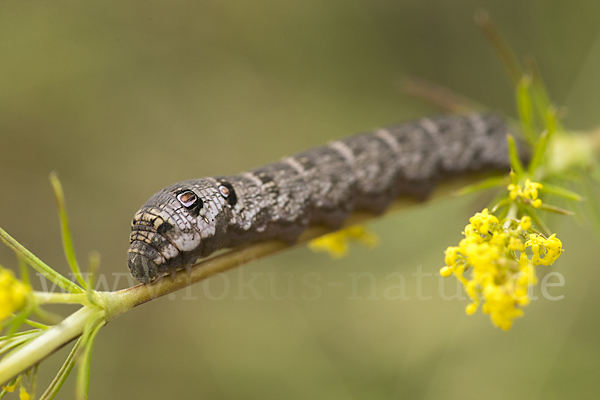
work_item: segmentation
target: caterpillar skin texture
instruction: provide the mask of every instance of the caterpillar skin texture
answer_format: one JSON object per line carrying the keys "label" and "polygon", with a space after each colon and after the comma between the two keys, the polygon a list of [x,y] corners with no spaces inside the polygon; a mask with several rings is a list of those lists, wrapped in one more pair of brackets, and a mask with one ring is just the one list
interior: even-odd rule
{"label": "caterpillar skin texture", "polygon": [[487,170],[506,170],[510,169],[506,137],[508,129],[503,119],[495,115],[474,115],[466,116],[448,115],[427,118],[353,136],[311,149],[239,175],[215,177],[183,181],[165,188],[151,197],[134,216],[128,256],[128,266],[133,276],[142,283],[147,283],[177,269],[191,267],[199,258],[208,256],[217,249],[276,238],[292,242],[310,225],[323,224],[333,229],[339,228],[353,210],[364,209],[381,214],[400,194],[425,199],[439,180],[469,172]]}

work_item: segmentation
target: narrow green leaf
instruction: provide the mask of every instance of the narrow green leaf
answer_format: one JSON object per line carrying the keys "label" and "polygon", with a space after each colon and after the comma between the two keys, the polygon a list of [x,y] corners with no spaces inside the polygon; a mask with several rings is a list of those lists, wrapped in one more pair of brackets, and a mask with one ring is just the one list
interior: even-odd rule
{"label": "narrow green leaf", "polygon": [[559,122],[557,116],[557,111],[554,107],[550,106],[546,110],[544,114],[544,120],[547,132],[547,136],[548,140],[551,139],[554,134],[559,128]]}
{"label": "narrow green leaf", "polygon": [[490,188],[494,187],[498,187],[507,186],[509,181],[507,176],[503,176],[501,177],[495,177],[489,178],[475,184],[464,187],[455,192],[453,195],[460,196],[480,191]]}
{"label": "narrow green leaf", "polygon": [[34,328],[40,329],[44,330],[50,328],[50,326],[34,321],[27,319],[24,322],[30,326]]}
{"label": "narrow green leaf", "polygon": [[65,256],[70,267],[80,285],[85,287],[85,281],[82,276],[80,268],[76,259],[71,235],[69,225],[64,194],[61,184],[56,173],[53,171],[50,175],[50,179],[57,204],[61,226],[62,239]]}
{"label": "narrow green leaf", "polygon": [[18,336],[14,340],[10,339],[6,341],[8,342],[0,348],[0,354],[9,352],[41,335],[44,332],[40,330],[33,331],[29,331],[27,335]]}
{"label": "narrow green leaf", "polygon": [[512,201],[509,197],[505,197],[494,205],[490,210],[491,213],[495,214],[497,210],[501,207],[507,206]]}
{"label": "narrow green leaf", "polygon": [[528,171],[529,175],[533,175],[537,168],[541,165],[546,151],[547,145],[547,135],[545,131],[537,141],[535,145],[533,155],[528,167]]}
{"label": "narrow green leaf", "polygon": [[521,128],[526,139],[531,144],[536,143],[535,125],[533,119],[533,114],[530,93],[531,77],[525,76],[519,80],[516,90],[517,98],[517,108],[521,124]]}
{"label": "narrow green leaf", "polygon": [[544,84],[538,65],[533,57],[525,57],[525,67],[528,75],[531,76],[531,84],[532,104],[535,111],[535,116],[541,126],[545,126],[547,110],[552,107],[552,106],[548,92]]}
{"label": "narrow green leaf", "polygon": [[515,174],[519,177],[523,176],[524,172],[524,169],[519,157],[518,150],[513,136],[509,134],[507,136],[509,151],[509,155],[511,166]]}
{"label": "narrow green leaf", "polygon": [[88,298],[91,304],[97,305],[94,299],[94,291],[95,279],[96,273],[99,268],[100,260],[100,255],[97,251],[92,251],[89,255],[89,275],[88,280],[86,283],[86,290]]}
{"label": "narrow green leaf", "polygon": [[537,209],[541,210],[558,214],[565,215],[574,215],[574,212],[567,210],[554,206],[542,203],[542,205]]}
{"label": "narrow green leaf", "polygon": [[532,87],[534,95],[536,99],[535,101],[539,106],[541,110],[545,110],[552,105],[550,98],[549,93],[545,86],[544,81],[541,75],[541,72],[535,58],[530,56],[525,58],[525,63],[527,72],[532,78]]}
{"label": "narrow green leaf", "polygon": [[31,399],[34,399],[37,389],[37,382],[39,366],[39,363],[32,368],[30,382]]}
{"label": "narrow green leaf", "polygon": [[578,201],[583,201],[584,199],[582,196],[575,192],[569,190],[562,187],[549,184],[545,182],[540,190],[542,192],[551,194],[565,198],[569,200]]}
{"label": "narrow green leaf", "polygon": [[27,301],[25,307],[18,313],[16,315],[12,320],[8,331],[8,335],[15,333],[25,321],[30,314],[33,310],[34,306],[31,301]]}
{"label": "narrow green leaf", "polygon": [[7,335],[0,337],[0,343],[0,347],[4,345],[2,342],[7,341],[9,341],[15,338],[23,336],[32,334],[33,332],[37,332],[37,328],[36,330],[32,330],[28,331],[18,332],[11,335]]}
{"label": "narrow green leaf", "polygon": [[56,396],[72,370],[83,349],[81,345],[83,339],[79,338],[69,354],[67,358],[60,369],[55,377],[46,390],[39,399],[41,400],[51,400]]}
{"label": "narrow green leaf", "polygon": [[0,239],[3,243],[26,261],[29,265],[35,269],[46,278],[63,289],[71,293],[84,293],[83,289],[67,279],[43,262],[8,234],[7,232],[0,228]]}
{"label": "narrow green leaf", "polygon": [[498,218],[499,220],[503,220],[508,217],[510,209],[513,207],[509,206],[513,204],[512,203],[508,203],[507,206],[502,208],[500,212],[496,211],[495,214]]}
{"label": "narrow green leaf", "polygon": [[[6,384],[5,387],[8,387],[16,384],[17,382],[18,377],[15,377]],[[0,393],[0,398],[4,397],[9,392],[4,389],[2,389],[2,391]]]}
{"label": "narrow green leaf", "polygon": [[104,325],[104,321],[100,321],[91,331],[85,342],[85,348],[80,360],[76,386],[76,400],[88,400],[90,375],[91,357],[95,337],[100,328]]}
{"label": "narrow green leaf", "polygon": [[401,85],[402,92],[436,106],[450,113],[461,114],[466,114],[476,112],[482,112],[486,110],[486,107],[447,88],[436,83],[419,78],[411,77],[407,77],[401,81]]}

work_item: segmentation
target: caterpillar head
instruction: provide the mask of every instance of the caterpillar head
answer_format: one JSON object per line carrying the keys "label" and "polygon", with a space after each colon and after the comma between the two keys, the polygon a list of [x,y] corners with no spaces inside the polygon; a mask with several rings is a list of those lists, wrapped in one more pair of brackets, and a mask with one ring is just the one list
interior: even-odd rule
{"label": "caterpillar head", "polygon": [[132,274],[139,282],[148,283],[168,272],[172,272],[180,268],[191,266],[200,257],[206,256],[224,244],[232,200],[235,196],[234,189],[226,182],[208,178],[198,180],[184,181],[161,190],[150,198],[133,217],[128,258],[128,265]]}

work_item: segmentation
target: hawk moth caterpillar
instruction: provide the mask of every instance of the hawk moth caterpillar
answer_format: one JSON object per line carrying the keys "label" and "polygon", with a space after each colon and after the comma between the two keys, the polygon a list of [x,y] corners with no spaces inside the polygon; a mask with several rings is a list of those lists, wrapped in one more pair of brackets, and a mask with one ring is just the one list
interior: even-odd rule
{"label": "hawk moth caterpillar", "polygon": [[405,195],[425,199],[436,183],[442,179],[470,172],[510,168],[506,135],[509,129],[501,117],[491,114],[441,115],[396,125],[349,137],[284,158],[276,162],[236,175],[187,180],[167,187],[153,195],[134,216],[127,263],[133,276],[142,283],[147,283],[179,268],[188,268],[200,258],[208,256],[217,249],[276,238],[292,242],[310,225],[323,224],[335,231],[353,210],[362,209],[381,214],[398,196]]}

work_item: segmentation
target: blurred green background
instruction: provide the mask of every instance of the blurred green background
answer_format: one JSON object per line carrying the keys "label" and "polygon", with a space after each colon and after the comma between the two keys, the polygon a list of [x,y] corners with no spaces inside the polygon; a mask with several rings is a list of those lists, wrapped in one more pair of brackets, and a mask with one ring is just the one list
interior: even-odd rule
{"label": "blurred green background", "polygon": [[[600,123],[600,4],[595,0],[398,1],[386,0],[282,1],[278,0],[124,1],[83,2],[3,0],[0,4],[0,225],[50,265],[66,273],[55,207],[47,177],[50,171],[58,171],[66,193],[77,250],[82,261],[91,249],[100,251],[108,289],[128,287],[126,257],[130,221],[135,211],[157,190],[178,180],[235,173],[346,135],[439,111],[402,93],[397,82],[408,75],[429,79],[507,114],[514,114],[513,93],[500,64],[472,20],[475,10],[486,9],[518,53],[535,55],[554,100],[567,108],[567,126],[585,130]],[[302,247],[259,262],[133,310],[103,328],[93,348],[91,398],[322,399],[549,399],[596,398],[600,388],[598,328],[598,245],[590,230],[566,218],[555,223],[567,251],[551,269],[563,274],[566,285],[548,290],[562,301],[534,300],[510,332],[501,332],[480,312],[470,318],[464,314],[465,300],[443,300],[438,275],[422,277],[421,287],[413,273],[436,273],[443,262],[443,249],[457,242],[469,215],[482,204],[472,197],[439,202],[388,217],[371,225],[382,243],[375,249],[353,249],[351,257],[337,262]],[[66,356],[66,348],[41,364],[40,388],[46,386]],[[4,266],[15,267],[14,255],[2,246],[0,260]],[[58,397],[73,398],[72,379]],[[457,292],[452,279],[443,287],[447,296]],[[402,274],[406,291],[398,288]]]}

